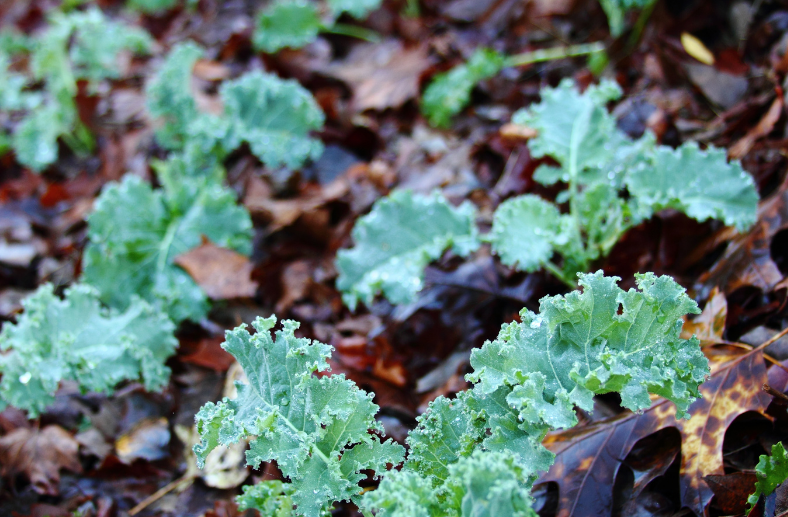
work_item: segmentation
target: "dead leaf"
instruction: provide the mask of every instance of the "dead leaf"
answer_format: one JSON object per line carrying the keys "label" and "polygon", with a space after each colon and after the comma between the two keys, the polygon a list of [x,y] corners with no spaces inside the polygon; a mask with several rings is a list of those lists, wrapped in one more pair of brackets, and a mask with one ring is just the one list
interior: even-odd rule
{"label": "dead leaf", "polygon": [[695,318],[684,323],[681,334],[682,338],[689,339],[693,334],[701,340],[702,345],[718,343],[723,340],[723,334],[725,330],[725,326],[727,314],[727,301],[725,296],[716,286],[712,291],[708,301],[701,314]]}
{"label": "dead leaf", "polygon": [[143,459],[149,461],[159,460],[169,456],[170,433],[167,419],[163,417],[157,419],[149,418],[143,420],[133,427],[130,432],[121,436],[116,440],[115,447],[118,458],[123,462],[129,464],[138,459]]}
{"label": "dead leaf", "polygon": [[283,293],[276,305],[276,313],[281,314],[292,306],[297,301],[307,296],[309,289],[312,284],[312,272],[314,268],[310,262],[305,260],[297,260],[287,265],[282,274],[282,283]]}
{"label": "dead leaf", "polygon": [[687,53],[701,63],[708,65],[713,65],[715,62],[714,54],[705,46],[701,40],[689,33],[683,32],[681,35],[681,44]]}
{"label": "dead leaf", "polygon": [[710,475],[704,478],[707,484],[716,495],[715,506],[727,515],[738,514],[742,514],[745,512],[747,499],[749,495],[755,491],[755,485],[757,478],[753,472],[736,472],[726,475]]}
{"label": "dead leaf", "polygon": [[59,494],[60,469],[64,468],[73,472],[80,473],[82,469],[77,457],[79,444],[67,431],[56,425],[51,425],[41,429],[18,428],[0,439],[0,470],[4,477],[21,473],[28,477],[36,493],[54,496]]}
{"label": "dead leaf", "polygon": [[358,112],[370,109],[381,110],[398,107],[418,95],[420,74],[431,64],[424,46],[406,50],[400,41],[391,39],[378,43],[371,43],[356,46],[342,62],[329,65],[322,72],[347,82],[353,91],[353,106]]}
{"label": "dead leaf", "polygon": [[322,188],[315,194],[292,199],[274,199],[272,189],[261,179],[254,177],[249,180],[243,203],[254,215],[260,216],[269,221],[269,231],[274,232],[293,224],[304,214],[314,211],[328,202],[336,200],[342,197],[348,192],[349,188],[347,181],[343,178],[338,178]]}
{"label": "dead leaf", "polygon": [[192,278],[200,285],[209,297],[215,300],[249,297],[253,297],[257,289],[257,283],[251,280],[251,274],[254,266],[247,257],[229,249],[219,247],[205,239],[202,245],[176,257],[175,263],[187,271]]}
{"label": "dead leaf", "polygon": [[520,124],[507,123],[503,125],[499,131],[502,137],[514,140],[526,140],[534,138],[539,135],[538,134],[537,130]]}
{"label": "dead leaf", "polygon": [[784,108],[784,101],[782,96],[778,95],[769,109],[756,126],[750,129],[743,137],[730,147],[728,153],[729,159],[738,159],[744,156],[750,151],[757,140],[766,136],[772,131],[782,115]]}
{"label": "dead leaf", "polygon": [[760,203],[758,211],[758,222],[746,234],[737,236],[731,240],[723,254],[709,270],[701,275],[698,280],[699,284],[710,286],[719,286],[724,292],[729,294],[741,287],[751,285],[759,288],[766,292],[771,292],[784,277],[771,257],[770,248],[772,238],[782,229],[788,226],[788,181],[786,181],[777,193]]}
{"label": "dead leaf", "polygon": [[[245,481],[249,474],[246,465],[245,452],[247,448],[247,440],[242,440],[229,446],[220,445],[208,454],[205,460],[205,465],[203,469],[199,469],[196,464],[196,457],[191,449],[202,439],[194,426],[190,427],[176,424],[174,430],[178,438],[184,445],[184,457],[187,464],[187,471],[184,477],[192,476],[202,478],[207,486],[222,489],[231,489],[239,486]],[[181,489],[185,489],[188,485],[184,485]]]}
{"label": "dead leaf", "polygon": [[192,364],[220,372],[227,371],[234,360],[232,355],[222,349],[221,345],[224,341],[224,336],[218,336],[214,337],[207,337],[195,342],[181,339],[180,351],[188,347],[189,353],[180,357],[181,362]]}
{"label": "dead leaf", "polygon": [[749,85],[748,78],[718,70],[711,66],[698,63],[685,63],[684,67],[690,79],[710,101],[725,109],[731,108],[741,101],[747,92]]}
{"label": "dead leaf", "polygon": [[629,414],[581,428],[576,428],[549,434],[544,444],[557,455],[555,465],[538,481],[558,483],[559,489],[558,517],[567,517],[575,515],[608,515],[612,507],[614,479],[622,461],[639,440],[659,430],[674,426],[681,434],[681,504],[691,509],[698,515],[705,515],[705,509],[714,494],[704,479],[710,475],[724,475],[722,449],[726,429],[735,418],[748,411],[765,412],[771,398],[762,391],[762,385],[767,380],[763,356],[759,351],[747,353],[716,368],[710,379],[699,387],[703,397],[689,408],[690,420],[675,421],[675,405],[665,400],[660,400],[641,414]]}

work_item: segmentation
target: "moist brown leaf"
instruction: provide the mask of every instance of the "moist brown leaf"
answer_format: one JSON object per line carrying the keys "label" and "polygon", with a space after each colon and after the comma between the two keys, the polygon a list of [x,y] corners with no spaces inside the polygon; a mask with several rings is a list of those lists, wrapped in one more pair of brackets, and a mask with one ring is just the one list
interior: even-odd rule
{"label": "moist brown leaf", "polygon": [[422,73],[431,63],[424,48],[406,49],[399,40],[387,40],[380,43],[373,43],[356,46],[344,61],[327,66],[322,72],[347,82],[353,91],[354,108],[358,111],[364,111],[368,109],[382,110],[399,107],[407,101],[417,96],[419,91],[419,79]]}
{"label": "moist brown leaf", "polygon": [[705,480],[707,484],[715,494],[716,498],[714,505],[726,514],[740,514],[744,513],[746,509],[748,496],[755,491],[755,485],[757,478],[753,472],[736,472],[725,475],[712,475],[706,476]]}
{"label": "moist brown leaf", "polygon": [[247,257],[229,249],[219,247],[205,240],[202,245],[176,257],[175,263],[187,271],[192,278],[202,287],[208,296],[215,300],[248,297],[254,296],[257,288],[257,283],[250,279],[253,265]]}
{"label": "moist brown leaf", "polygon": [[56,425],[51,425],[41,429],[19,428],[0,438],[0,472],[5,476],[11,476],[21,473],[29,479],[35,491],[41,494],[54,496],[59,494],[60,469],[64,468],[77,473],[83,471],[78,460],[78,443],[68,432]]}
{"label": "moist brown leaf", "polygon": [[757,140],[766,136],[773,131],[776,124],[779,120],[784,110],[784,101],[782,96],[778,95],[768,110],[761,119],[756,126],[752,128],[739,140],[729,149],[728,155],[730,159],[740,159],[750,151]]}
{"label": "moist brown leaf", "polygon": [[709,299],[701,314],[697,317],[690,321],[685,321],[681,334],[682,338],[687,339],[694,335],[700,339],[703,344],[713,344],[722,341],[725,328],[727,313],[727,301],[725,296],[716,286],[710,294]]}
{"label": "moist brown leaf", "polygon": [[770,245],[773,237],[782,229],[788,226],[788,181],[786,181],[775,195],[760,203],[758,211],[758,222],[748,233],[736,237],[730,242],[721,258],[706,272],[699,277],[699,283],[709,286],[719,286],[726,293],[730,293],[744,286],[755,286],[769,293],[784,277],[770,255]]}
{"label": "moist brown leaf", "polygon": [[700,386],[703,397],[690,406],[691,419],[676,421],[675,407],[663,399],[641,414],[630,414],[582,428],[577,428],[548,435],[544,445],[557,454],[555,465],[538,482],[557,482],[559,489],[558,517],[566,517],[574,515],[595,516],[611,515],[614,479],[623,459],[639,440],[659,430],[675,426],[681,434],[681,504],[702,516],[714,493],[704,479],[708,475],[723,475],[722,447],[726,429],[737,416],[748,411],[765,412],[771,398],[762,391],[762,386],[767,379],[763,355],[758,351],[747,353],[716,368],[710,379]]}
{"label": "moist brown leaf", "polygon": [[167,418],[147,418],[139,422],[127,433],[120,436],[115,443],[115,448],[119,459],[123,462],[129,464],[138,459],[149,461],[155,461],[169,456],[170,433]]}

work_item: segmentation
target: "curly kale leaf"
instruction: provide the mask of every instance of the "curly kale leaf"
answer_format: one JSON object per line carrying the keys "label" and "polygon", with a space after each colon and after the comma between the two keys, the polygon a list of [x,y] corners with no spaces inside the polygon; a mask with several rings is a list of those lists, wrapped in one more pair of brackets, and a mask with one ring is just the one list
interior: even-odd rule
{"label": "curly kale leaf", "polygon": [[269,167],[285,166],[289,168],[299,167],[308,159],[315,160],[322,154],[323,146],[320,141],[309,136],[309,132],[321,129],[324,122],[324,115],[309,91],[293,80],[283,80],[271,74],[253,71],[235,80],[223,84],[220,91],[225,108],[225,115],[231,123],[225,146],[228,152],[246,142],[257,157]]}
{"label": "curly kale leaf", "polygon": [[451,121],[451,117],[461,112],[469,104],[471,91],[482,80],[490,78],[498,74],[504,66],[505,57],[492,49],[480,48],[475,51],[467,62],[457,66],[451,70],[437,75],[424,92],[421,104],[421,111],[427,118],[430,124],[437,127],[447,127]]}
{"label": "curly kale leaf", "polygon": [[174,264],[175,257],[201,244],[203,235],[216,244],[248,255],[251,251],[251,223],[248,213],[236,204],[234,193],[211,178],[174,178],[164,174],[160,177],[165,188],[156,190],[135,176],[127,175],[120,183],[108,185],[96,201],[94,211],[88,218],[88,232],[91,242],[84,254],[84,280],[97,288],[105,304],[121,309],[128,307],[134,294],[161,308],[176,322],[188,319],[199,321],[209,310],[206,295],[187,273]]}
{"label": "curly kale leaf", "polygon": [[62,300],[55,295],[51,284],[45,284],[22,302],[25,310],[16,324],[5,324],[0,335],[0,349],[4,352],[0,357],[0,406],[10,405],[27,411],[32,418],[38,416],[55,400],[54,395],[61,381],[68,380],[76,381],[82,391],[111,392],[120,381],[142,379],[148,390],[159,390],[167,384],[170,371],[163,363],[174,353],[177,342],[173,335],[174,325],[166,316],[136,297],[131,300],[127,309],[122,312],[102,308],[96,291],[89,286],[77,284],[66,290]]}
{"label": "curly kale leaf", "polygon": [[748,497],[748,505],[747,514],[748,516],[758,502],[761,496],[765,497],[771,495],[776,489],[780,485],[788,479],[788,457],[782,443],[778,442],[772,446],[772,456],[761,455],[758,463],[755,469],[755,473],[757,480],[755,486],[755,492]]}
{"label": "curly kale leaf", "polygon": [[253,36],[253,44],[257,49],[267,53],[274,53],[284,48],[300,48],[314,41],[323,27],[317,5],[307,0],[277,0],[259,12],[257,19],[257,26]]}
{"label": "curly kale leaf", "polygon": [[699,221],[710,219],[722,220],[727,225],[734,226],[740,231],[744,231],[756,223],[757,216],[755,208],[759,200],[752,176],[745,172],[738,161],[728,163],[724,149],[711,147],[706,151],[701,151],[696,143],[688,142],[675,150],[662,146],[656,150],[654,157],[654,169],[634,168],[627,174],[626,183],[630,193],[637,197],[639,202],[656,210],[671,208],[678,210]]}
{"label": "curly kale leaf", "polygon": [[378,201],[368,215],[359,218],[352,232],[355,248],[338,251],[336,262],[338,273],[337,286],[343,293],[343,300],[353,311],[359,300],[369,305],[376,294],[381,293],[392,303],[401,304],[411,302],[423,285],[424,269],[429,262],[438,259],[449,247],[459,256],[466,256],[479,245],[475,223],[475,208],[468,201],[455,208],[437,191],[430,196],[415,195],[408,191],[395,191],[386,198]]}
{"label": "curly kale leaf", "polygon": [[[500,515],[529,515],[527,494],[538,470],[548,470],[554,456],[540,444],[548,431],[577,424],[574,408],[593,409],[592,395],[619,392],[624,406],[636,411],[650,407],[650,392],[667,398],[676,404],[678,417],[684,417],[691,402],[700,396],[698,388],[710,371],[696,338],[685,340],[680,337],[684,314],[699,312],[696,304],[672,278],[646,274],[637,276],[638,290],[623,291],[616,285],[617,277],[606,277],[600,273],[579,275],[583,291],[541,299],[539,315],[523,309],[520,320],[503,326],[497,338],[471,354],[472,373],[467,378],[475,386],[452,401],[440,397],[432,402],[407,440],[412,449],[401,473],[386,476],[377,491],[366,496],[363,502],[385,517],[404,515],[414,498],[424,498],[426,515],[437,515],[428,508],[443,508],[444,515],[469,515],[467,501],[498,501],[482,508],[499,510]],[[502,475],[468,482],[468,474],[483,475],[461,467],[469,459],[488,465],[487,471]]]}
{"label": "curly kale leaf", "polygon": [[[569,214],[559,214],[556,207],[531,195],[508,200],[501,205],[494,215],[493,231],[489,239],[504,263],[529,271],[545,266],[568,283],[572,283],[575,273],[586,271],[593,260],[607,255],[627,230],[652,216],[654,212],[666,208],[679,210],[700,221],[715,217],[742,231],[755,223],[758,197],[752,178],[743,171],[739,162],[727,162],[724,151],[711,147],[706,151],[700,151],[697,145],[689,141],[676,150],[657,145],[653,136],[648,133],[635,142],[617,128],[616,122],[604,105],[622,94],[617,85],[609,81],[590,87],[583,93],[578,92],[571,80],[565,80],[556,88],[543,89],[541,103],[514,114],[512,122],[537,130],[537,136],[528,142],[533,157],[550,157],[558,162],[558,166],[540,166],[533,178],[548,186],[562,181],[569,187],[556,197],[558,203],[568,202]],[[549,261],[556,252],[564,258],[561,271]]]}
{"label": "curly kale leaf", "polygon": [[191,42],[176,44],[171,50],[155,76],[146,86],[147,109],[152,117],[161,119],[163,125],[157,130],[156,137],[160,145],[169,149],[177,149],[182,148],[189,133],[190,124],[198,115],[197,106],[190,89],[190,82],[193,68],[196,62],[203,54],[203,49]]}
{"label": "curly kale leaf", "polygon": [[[227,332],[223,348],[237,358],[250,383],[236,383],[238,390],[237,398],[206,404],[195,417],[202,440],[194,449],[200,464],[218,444],[228,445],[246,437],[253,437],[247,455],[247,463],[256,468],[261,462],[275,460],[281,471],[290,481],[278,496],[280,508],[284,496],[292,499],[297,515],[318,516],[336,501],[357,499],[362,490],[357,484],[366,477],[361,470],[385,471],[388,464],[399,464],[404,454],[403,447],[393,442],[382,442],[371,431],[383,430],[374,418],[378,408],[372,401],[372,397],[342,375],[316,377],[313,373],[327,371],[331,346],[294,336],[299,323],[286,320],[274,340],[270,332],[276,322],[276,318],[259,318],[252,324],[257,333],[250,335],[243,326]],[[266,491],[264,505],[272,496]]]}

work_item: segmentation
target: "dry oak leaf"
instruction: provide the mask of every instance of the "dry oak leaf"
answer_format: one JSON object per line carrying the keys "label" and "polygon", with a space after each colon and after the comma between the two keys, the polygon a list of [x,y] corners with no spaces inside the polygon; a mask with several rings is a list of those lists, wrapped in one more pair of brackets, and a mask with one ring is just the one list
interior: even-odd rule
{"label": "dry oak leaf", "polygon": [[688,339],[693,335],[700,339],[702,346],[722,342],[725,328],[727,315],[727,301],[724,293],[721,293],[716,286],[710,294],[709,299],[701,314],[695,318],[684,323],[681,334],[681,338]]}
{"label": "dry oak leaf", "polygon": [[370,109],[379,110],[398,107],[419,94],[419,79],[423,71],[430,66],[431,62],[424,47],[406,50],[398,40],[387,40],[380,43],[361,44],[355,47],[343,61],[326,66],[321,72],[346,82],[353,90],[353,107],[360,112]]}
{"label": "dry oak leaf", "polygon": [[0,439],[0,471],[4,477],[22,473],[29,479],[35,491],[41,494],[54,496],[59,494],[60,469],[63,468],[79,474],[82,470],[78,457],[78,443],[70,433],[55,424],[41,429],[18,428]]}
{"label": "dry oak leaf", "polygon": [[700,276],[698,283],[709,287],[718,286],[728,294],[744,286],[752,286],[760,288],[766,293],[771,292],[784,277],[770,255],[770,247],[773,237],[781,230],[788,227],[788,178],[776,193],[759,204],[757,223],[745,234],[737,236],[731,240],[723,254],[709,270]]}
{"label": "dry oak leaf", "polygon": [[193,279],[205,292],[212,299],[216,300],[249,297],[253,297],[257,289],[257,283],[251,280],[251,274],[254,266],[247,257],[232,250],[219,247],[203,238],[203,244],[177,257],[174,262],[188,272]]}
{"label": "dry oak leaf", "polygon": [[765,412],[771,398],[761,388],[768,381],[762,352],[753,350],[723,364],[712,364],[713,373],[709,380],[700,386],[702,397],[689,407],[690,419],[677,421],[675,417],[675,407],[664,400],[657,401],[652,407],[641,414],[628,414],[588,426],[550,434],[544,444],[557,455],[555,464],[537,482],[556,482],[559,488],[558,517],[583,516],[609,516],[614,503],[613,488],[615,478],[622,461],[639,440],[659,430],[674,427],[681,433],[680,497],[682,506],[690,508],[697,515],[705,515],[705,509],[714,494],[704,479],[708,475],[724,475],[722,449],[726,429],[736,417],[748,411]]}

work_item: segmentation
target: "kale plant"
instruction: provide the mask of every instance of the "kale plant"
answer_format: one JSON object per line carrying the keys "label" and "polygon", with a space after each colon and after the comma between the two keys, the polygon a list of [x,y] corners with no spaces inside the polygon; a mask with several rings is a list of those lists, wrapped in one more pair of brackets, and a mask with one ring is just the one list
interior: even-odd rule
{"label": "kale plant", "polygon": [[[90,92],[95,92],[100,81],[119,78],[118,56],[121,51],[148,52],[152,41],[146,32],[106,18],[98,8],[91,8],[83,12],[75,11],[67,14],[56,12],[50,16],[47,27],[41,34],[31,38],[13,39],[17,44],[7,43],[0,52],[0,86],[5,91],[0,97],[0,112],[14,124],[13,136],[0,137],[0,149],[12,147],[19,162],[35,171],[41,171],[58,158],[58,142],[60,138],[77,152],[87,152],[93,148],[93,138],[78,116],[75,101],[78,80],[87,80]],[[11,71],[12,57],[8,52],[29,53],[30,70],[28,74]],[[34,90],[33,86],[39,82],[43,84],[43,89]]]}
{"label": "kale plant", "polygon": [[368,39],[374,39],[375,34],[360,27],[337,23],[337,19],[343,14],[347,14],[356,19],[362,19],[380,6],[382,0],[328,0],[322,5],[311,0],[275,0],[258,13],[256,26],[252,41],[256,48],[267,53],[274,53],[284,48],[300,48],[314,41],[321,32],[343,34]]}
{"label": "kale plant", "polygon": [[251,251],[251,220],[247,211],[236,204],[234,192],[224,187],[213,177],[187,177],[175,173],[174,169],[160,168],[159,176],[164,188],[156,190],[135,176],[127,175],[122,182],[108,185],[96,201],[94,210],[88,218],[88,234],[91,242],[85,250],[83,280],[98,289],[103,302],[122,311],[132,303],[135,296],[139,296],[160,309],[176,322],[186,319],[198,321],[206,315],[209,307],[206,295],[185,271],[173,263],[178,255],[200,245],[203,235],[216,245],[229,248],[248,255]]}
{"label": "kale plant", "polygon": [[147,389],[158,390],[167,385],[170,371],[163,363],[173,353],[178,342],[173,335],[174,325],[165,315],[137,297],[133,297],[124,311],[109,310],[102,307],[96,291],[90,286],[78,284],[67,289],[62,300],[55,295],[52,284],[45,284],[22,302],[25,310],[16,324],[5,324],[0,335],[0,374],[0,410],[8,404],[27,411],[30,417],[38,417],[55,399],[54,395],[62,380],[76,381],[82,391],[111,392],[120,381],[142,379]]}
{"label": "kale plant", "polygon": [[297,168],[307,160],[319,158],[324,147],[320,141],[310,136],[311,132],[323,128],[324,115],[310,93],[294,80],[283,80],[272,74],[252,71],[234,80],[224,82],[219,89],[225,111],[220,115],[199,112],[190,90],[191,70],[202,54],[202,49],[191,42],[174,46],[157,75],[147,86],[148,106],[151,114],[163,122],[157,133],[157,139],[162,146],[183,154],[182,158],[196,170],[210,163],[221,162],[226,156],[244,143],[248,144],[253,153],[267,166]]}
{"label": "kale plant", "polygon": [[788,479],[788,457],[782,443],[778,442],[772,446],[772,452],[771,456],[761,455],[755,470],[756,479],[755,490],[748,498],[748,508],[746,514],[749,515],[755,507],[762,496],[767,497],[775,492],[776,488]]}
{"label": "kale plant", "polygon": [[[664,209],[675,209],[699,221],[717,219],[743,232],[755,222],[758,197],[752,177],[743,170],[738,160],[728,163],[724,151],[711,146],[704,151],[691,141],[676,149],[658,145],[650,132],[634,141],[620,131],[605,105],[622,94],[616,83],[605,81],[579,94],[571,81],[565,79],[558,88],[544,88],[541,103],[515,113],[512,122],[536,130],[538,135],[528,143],[531,154],[536,158],[551,158],[557,165],[544,164],[535,171],[534,180],[545,185],[566,185],[553,202],[530,193],[506,200],[495,210],[491,232],[479,238],[489,243],[504,264],[529,273],[544,268],[573,288],[577,273],[588,271],[594,262],[608,255],[625,232]],[[412,302],[422,286],[424,265],[440,257],[458,236],[463,237],[455,251],[465,256],[477,246],[477,233],[468,223],[476,217],[473,207],[465,204],[461,211],[462,228],[447,226],[442,217],[429,216],[424,209],[411,209],[412,204],[426,203],[419,196],[397,191],[376,203],[369,215],[360,218],[353,233],[355,248],[339,251],[336,263],[339,274],[337,285],[352,309],[360,299],[368,304],[378,292],[397,304]],[[461,217],[440,194],[434,193],[430,204]],[[419,251],[423,245],[429,252]]]}
{"label": "kale plant", "polygon": [[[555,456],[540,444],[548,431],[577,425],[576,406],[590,412],[595,394],[620,393],[623,406],[635,411],[650,407],[652,393],[675,402],[678,416],[683,418],[710,370],[696,338],[685,340],[680,337],[684,314],[701,312],[674,279],[647,274],[637,276],[638,290],[622,291],[616,279],[599,273],[580,275],[581,291],[541,299],[539,315],[524,309],[519,321],[504,325],[496,339],[471,353],[473,372],[466,377],[474,386],[452,399],[438,397],[429,407],[407,439],[409,453],[401,471],[387,469],[401,462],[403,449],[370,433],[381,428],[373,419],[378,407],[344,375],[316,377],[313,373],[325,371],[331,347],[294,336],[298,323],[286,321],[274,340],[269,336],[275,317],[255,321],[256,334],[251,335],[242,327],[228,333],[224,348],[238,358],[250,382],[239,386],[238,398],[205,405],[195,418],[203,441],[194,448],[200,461],[219,444],[230,444],[242,438],[253,438],[246,459],[252,467],[274,459],[288,482],[272,481],[246,488],[238,500],[243,509],[255,508],[267,515],[324,516],[336,500],[353,500],[365,514],[392,517],[435,516],[532,516],[530,489],[539,471],[548,470]],[[362,469],[370,469],[383,479],[378,489],[361,494]]]}

